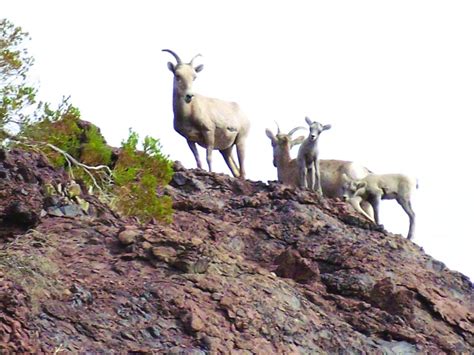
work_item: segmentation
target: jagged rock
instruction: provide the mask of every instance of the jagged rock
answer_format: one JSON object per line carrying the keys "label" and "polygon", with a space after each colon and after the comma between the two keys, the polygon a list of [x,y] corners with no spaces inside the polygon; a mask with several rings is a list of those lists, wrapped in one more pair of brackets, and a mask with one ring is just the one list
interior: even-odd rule
{"label": "jagged rock", "polygon": [[298,251],[288,249],[278,256],[275,260],[275,262],[278,266],[275,272],[278,276],[286,278],[290,278],[298,282],[307,283],[319,279],[319,270],[316,265],[311,265],[309,261],[301,257]]}
{"label": "jagged rock", "polygon": [[134,243],[140,233],[139,231],[132,229],[126,229],[118,234],[118,238],[122,245],[129,245]]}
{"label": "jagged rock", "polygon": [[66,193],[69,198],[72,199],[75,197],[80,196],[82,192],[81,187],[81,186],[74,181],[71,181],[68,185],[66,189]]}
{"label": "jagged rock", "polygon": [[[281,354],[286,353],[430,353],[474,353],[473,285],[468,278],[426,255],[416,244],[387,232],[362,219],[340,201],[317,199],[313,193],[275,183],[245,181],[196,169],[188,170],[176,164],[177,175],[166,189],[175,207],[172,223],[140,225],[131,219],[121,219],[93,196],[84,196],[94,214],[65,217],[61,208],[67,203],[81,209],[75,198],[65,196],[70,181],[65,173],[51,168],[40,155],[13,150],[3,156],[0,149],[0,169],[4,169],[8,178],[0,179],[0,243],[0,353],[96,353],[100,352],[200,354],[241,353]],[[29,230],[5,223],[5,218],[15,200],[24,207],[11,209],[24,212],[55,208],[61,212],[59,217],[48,214],[29,222]],[[16,169],[19,165],[25,167],[22,175]],[[55,188],[48,194],[48,185]]]}
{"label": "jagged rock", "polygon": [[157,247],[153,247],[152,249],[152,253],[155,258],[160,261],[162,261],[168,263],[172,262],[176,260],[177,253],[175,249],[171,247],[161,246]]}
{"label": "jagged rock", "polygon": [[81,206],[74,204],[69,204],[65,205],[61,205],[58,207],[55,206],[49,207],[46,209],[48,215],[58,217],[71,217],[69,218],[85,216],[84,215],[84,213],[81,207]]}
{"label": "jagged rock", "polygon": [[10,203],[5,209],[4,212],[3,221],[8,224],[20,226],[26,229],[36,226],[39,222],[41,217],[41,209],[35,208],[32,206],[21,201],[15,200]]}
{"label": "jagged rock", "polygon": [[182,321],[189,332],[198,332],[204,329],[205,325],[205,324],[202,319],[204,317],[198,309],[193,309],[195,310],[186,311],[182,317]]}
{"label": "jagged rock", "polygon": [[83,216],[84,214],[81,207],[75,204],[70,204],[62,206],[61,205],[60,209],[64,216],[69,217],[76,217]]}
{"label": "jagged rock", "polygon": [[87,201],[77,196],[76,195],[75,200],[80,207],[82,211],[86,214],[88,214],[90,206],[90,203]]}
{"label": "jagged rock", "polygon": [[48,207],[46,211],[48,215],[49,214],[51,216],[61,217],[65,215],[64,214],[62,210],[58,207]]}
{"label": "jagged rock", "polygon": [[17,167],[17,173],[22,177],[23,181],[29,184],[36,184],[38,180],[37,179],[35,175],[35,172],[22,163],[19,163]]}
{"label": "jagged rock", "polygon": [[209,266],[209,260],[195,252],[187,251],[188,252],[183,252],[179,254],[177,258],[173,262],[173,266],[187,273],[205,273]]}
{"label": "jagged rock", "polygon": [[369,299],[371,303],[379,308],[384,310],[393,315],[399,315],[404,316],[407,320],[414,316],[415,299],[416,295],[413,291],[397,287],[391,278],[385,278],[376,283],[370,293]]}
{"label": "jagged rock", "polygon": [[8,178],[8,171],[6,169],[0,168],[0,179],[4,179]]}

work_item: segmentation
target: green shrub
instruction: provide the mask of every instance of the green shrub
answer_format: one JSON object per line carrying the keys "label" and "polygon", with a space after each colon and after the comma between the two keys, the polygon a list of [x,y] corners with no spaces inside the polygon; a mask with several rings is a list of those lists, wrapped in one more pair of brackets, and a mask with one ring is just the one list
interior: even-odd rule
{"label": "green shrub", "polygon": [[[171,201],[169,197],[159,196],[160,190],[170,181],[172,174],[171,162],[161,152],[161,147],[158,140],[150,137],[145,137],[143,144],[143,151],[138,151],[139,136],[131,131],[127,140],[123,142],[121,152],[113,167],[112,151],[96,127],[82,120],[79,109],[68,103],[68,98],[64,98],[57,109],[52,109],[49,104],[36,101],[37,90],[29,85],[27,74],[34,61],[28,52],[26,45],[30,35],[6,19],[0,19],[0,145],[7,146],[19,145],[26,149],[41,150],[55,167],[67,169],[74,180],[80,180],[102,199],[126,215],[137,216],[142,222],[154,218],[168,222],[171,218]],[[106,165],[109,169],[88,169],[80,164],[88,166]]]}
{"label": "green shrub", "polygon": [[111,165],[112,152],[111,148],[107,145],[103,137],[100,133],[97,127],[92,126],[87,130],[85,132],[85,141],[81,147],[80,160],[84,164],[93,166],[96,165]]}
{"label": "green shrub", "polygon": [[[97,127],[91,124],[81,121],[80,112],[77,108],[68,103],[68,99],[63,99],[62,103],[57,110],[51,110],[49,105],[45,105],[43,114],[37,121],[24,126],[21,136],[28,141],[38,142],[42,144],[47,143],[51,144],[68,154],[78,161],[86,165],[92,166],[103,165],[110,165],[112,156],[112,151],[99,131]],[[47,146],[42,146],[41,149],[55,167],[62,167],[67,168],[74,179],[81,180],[88,186],[94,185],[91,174],[100,186],[103,179],[103,171],[97,170],[90,170],[88,174],[83,168],[76,166],[66,159],[65,155]]]}
{"label": "green shrub", "polygon": [[42,149],[54,166],[67,168],[75,180],[81,181],[102,200],[124,215],[137,217],[141,222],[146,222],[153,218],[167,222],[171,220],[172,210],[172,201],[168,196],[158,195],[159,191],[170,182],[173,173],[171,161],[163,154],[159,140],[148,136],[144,138],[142,151],[138,150],[139,138],[137,133],[130,131],[129,137],[123,142],[117,159],[112,167],[112,151],[97,128],[80,120],[80,112],[69,104],[63,111],[46,112],[46,118],[28,126],[24,131],[23,135],[32,141],[49,143],[69,154],[78,161],[89,166],[106,165],[112,170],[112,185],[106,177],[104,170],[86,170],[82,167],[68,163],[64,155],[46,146]]}
{"label": "green shrub", "polygon": [[113,205],[122,213],[128,216],[136,216],[140,221],[145,222],[153,218],[163,221],[170,222],[172,213],[172,202],[169,196],[158,196],[158,191],[169,183],[173,173],[171,161],[161,153],[162,149],[158,139],[146,136],[143,143],[143,152],[137,149],[139,138],[137,133],[130,131],[128,139],[122,142],[122,148],[113,171],[113,176],[115,184],[114,193],[115,197]]}
{"label": "green shrub", "polygon": [[[49,143],[57,147],[67,153],[76,158],[80,158],[81,146],[81,137],[84,133],[79,126],[80,114],[79,110],[73,106],[68,104],[66,99],[58,109],[54,111],[50,109],[48,105],[45,105],[43,117],[38,121],[24,126],[21,135],[26,140],[36,142]],[[55,167],[65,167],[67,164],[65,156],[49,148],[45,148],[43,151]]]}

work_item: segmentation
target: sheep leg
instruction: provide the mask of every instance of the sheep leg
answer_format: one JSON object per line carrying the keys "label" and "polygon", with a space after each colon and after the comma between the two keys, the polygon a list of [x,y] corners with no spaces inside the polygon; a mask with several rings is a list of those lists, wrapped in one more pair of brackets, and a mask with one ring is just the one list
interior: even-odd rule
{"label": "sheep leg", "polygon": [[314,164],[315,168],[315,169],[314,190],[321,196],[322,196],[322,192],[320,176],[319,161],[320,160],[315,160]]}
{"label": "sheep leg", "polygon": [[307,177],[308,182],[308,186],[309,190],[314,191],[315,187],[314,183],[315,181],[315,174],[314,163],[312,162],[308,168],[308,179]]}
{"label": "sheep leg", "polygon": [[207,146],[206,151],[206,160],[208,165],[209,171],[210,172],[212,172],[212,158],[213,146]]}
{"label": "sheep leg", "polygon": [[401,207],[402,207],[409,217],[409,230],[407,235],[407,239],[411,240],[413,237],[415,225],[415,214],[412,208],[410,200],[402,199],[397,199],[397,201]]}
{"label": "sheep leg", "polygon": [[231,171],[234,177],[238,177],[239,176],[239,172],[237,168],[234,160],[232,156],[232,146],[226,149],[220,150],[220,152],[222,155],[227,165]]}
{"label": "sheep leg", "polygon": [[307,169],[305,163],[301,164],[298,161],[299,179],[299,187],[302,188],[306,188],[307,186]]}
{"label": "sheep leg", "polygon": [[199,153],[196,146],[196,143],[192,141],[188,140],[187,141],[188,145],[192,152],[195,158],[197,166],[200,169],[202,169],[201,161],[200,160]]}
{"label": "sheep leg", "polygon": [[377,196],[374,197],[370,199],[372,200],[369,201],[373,207],[374,213],[374,219],[376,224],[379,225],[380,225],[380,221],[379,214],[380,205],[381,197]]}
{"label": "sheep leg", "polygon": [[210,172],[212,172],[212,153],[214,149],[214,135],[212,131],[210,130],[206,130],[206,131],[202,133],[203,138],[204,142],[204,146],[206,147],[206,159],[209,171]]}
{"label": "sheep leg", "polygon": [[236,142],[236,147],[239,164],[240,176],[241,179],[245,179],[246,174],[245,171],[244,165],[245,155],[245,145],[243,140],[239,140],[241,141]]}

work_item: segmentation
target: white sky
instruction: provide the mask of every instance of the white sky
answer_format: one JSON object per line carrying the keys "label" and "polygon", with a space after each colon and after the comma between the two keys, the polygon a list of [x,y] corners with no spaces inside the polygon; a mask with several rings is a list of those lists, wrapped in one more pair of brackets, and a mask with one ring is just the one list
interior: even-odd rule
{"label": "white sky", "polygon": [[[80,108],[83,118],[99,126],[110,144],[118,146],[131,127],[143,136],[148,134],[160,138],[166,153],[188,167],[196,167],[185,140],[172,128],[172,75],[165,64],[174,58],[160,50],[166,47],[175,51],[186,61],[199,52],[204,56],[194,62],[205,64],[193,87],[198,93],[239,102],[251,121],[246,167],[248,178],[263,181],[276,179],[270,143],[264,132],[265,127],[275,130],[275,119],[284,131],[303,124],[305,115],[333,127],[320,138],[321,157],[358,161],[376,173],[404,173],[416,176],[421,184],[414,200],[417,223],[415,242],[449,267],[474,278],[472,204],[474,198],[472,156],[474,149],[471,129],[474,113],[474,2],[470,1],[218,1],[100,1],[0,0],[1,15],[30,33],[32,39],[29,48],[36,61],[32,73],[39,83],[41,99],[57,104],[63,95],[71,95],[71,102]],[[406,235],[409,219],[395,201],[383,201],[381,215],[382,222],[389,231]],[[217,151],[213,159],[215,171],[229,173]]]}

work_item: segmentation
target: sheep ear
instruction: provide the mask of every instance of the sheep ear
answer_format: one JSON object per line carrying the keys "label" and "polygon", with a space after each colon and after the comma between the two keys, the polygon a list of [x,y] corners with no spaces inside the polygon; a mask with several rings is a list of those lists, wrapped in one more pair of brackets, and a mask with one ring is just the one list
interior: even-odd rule
{"label": "sheep ear", "polygon": [[311,125],[312,123],[311,119],[309,117],[305,117],[305,120],[308,125]]}
{"label": "sheep ear", "polygon": [[346,173],[343,173],[341,176],[344,182],[346,182],[350,181],[350,180]]}
{"label": "sheep ear", "polygon": [[296,138],[291,141],[291,147],[296,146],[294,145],[302,144],[305,138],[304,136],[300,136]]}
{"label": "sheep ear", "polygon": [[203,70],[204,66],[205,65],[201,64],[197,66],[193,69],[197,72],[197,73]]}
{"label": "sheep ear", "polygon": [[322,129],[322,131],[328,130],[331,129],[332,125],[331,127],[331,124],[326,124],[328,125],[324,125]]}
{"label": "sheep ear", "polygon": [[265,131],[268,138],[269,138],[273,141],[272,142],[276,139],[275,136],[271,130],[267,128]]}
{"label": "sheep ear", "polygon": [[173,63],[169,62],[167,64],[169,70],[174,74],[175,72],[175,67]]}

